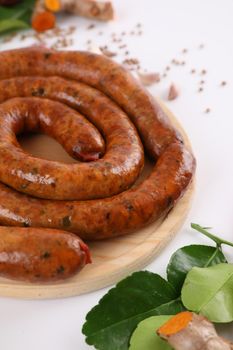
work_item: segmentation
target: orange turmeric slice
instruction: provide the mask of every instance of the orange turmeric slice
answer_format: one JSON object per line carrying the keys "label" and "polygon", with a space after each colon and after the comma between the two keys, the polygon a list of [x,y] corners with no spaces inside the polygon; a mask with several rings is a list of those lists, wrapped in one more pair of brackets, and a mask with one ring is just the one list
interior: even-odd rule
{"label": "orange turmeric slice", "polygon": [[39,12],[39,13],[34,15],[32,21],[32,28],[38,32],[42,32],[51,29],[55,27],[56,20],[55,16],[52,12],[46,11],[42,11],[44,12]]}
{"label": "orange turmeric slice", "polygon": [[191,312],[185,311],[186,312],[182,312],[176,315],[166,322],[158,331],[159,334],[164,334],[162,335],[169,336],[175,334],[187,327],[188,323],[189,324],[193,317],[193,315]]}
{"label": "orange turmeric slice", "polygon": [[53,12],[59,12],[61,9],[61,4],[60,0],[45,0],[45,7],[49,10]]}

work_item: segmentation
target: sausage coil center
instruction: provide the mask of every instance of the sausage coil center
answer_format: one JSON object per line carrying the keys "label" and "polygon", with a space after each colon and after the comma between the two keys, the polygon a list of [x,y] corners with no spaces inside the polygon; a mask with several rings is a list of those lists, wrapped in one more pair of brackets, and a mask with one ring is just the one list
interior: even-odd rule
{"label": "sausage coil center", "polygon": [[[51,281],[70,277],[91,260],[88,249],[83,241],[105,239],[134,232],[156,220],[169,212],[188,187],[195,171],[195,160],[192,154],[186,147],[179,132],[173,127],[165,113],[150,94],[121,66],[104,56],[86,52],[60,52],[39,48],[28,48],[0,52],[0,250],[0,275],[7,277],[31,281]],[[25,132],[42,132],[56,139],[77,162],[69,164],[37,158],[23,151],[17,140],[17,135]],[[154,167],[149,176],[138,185],[133,185],[143,170],[145,154],[153,161]]]}

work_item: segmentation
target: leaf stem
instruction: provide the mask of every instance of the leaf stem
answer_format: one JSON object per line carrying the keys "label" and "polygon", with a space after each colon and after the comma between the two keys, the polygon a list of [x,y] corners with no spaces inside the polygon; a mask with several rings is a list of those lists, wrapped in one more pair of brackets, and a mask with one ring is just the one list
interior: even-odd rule
{"label": "leaf stem", "polygon": [[204,267],[208,267],[210,266],[212,262],[215,258],[219,252],[220,250],[221,252],[221,248],[218,246],[216,246],[216,248],[213,254],[204,266]]}
{"label": "leaf stem", "polygon": [[233,243],[230,242],[222,239],[210,233],[203,227],[197,224],[193,223],[191,223],[191,227],[201,233],[208,237],[216,243],[217,247],[221,248],[222,243],[223,244],[233,247]]}

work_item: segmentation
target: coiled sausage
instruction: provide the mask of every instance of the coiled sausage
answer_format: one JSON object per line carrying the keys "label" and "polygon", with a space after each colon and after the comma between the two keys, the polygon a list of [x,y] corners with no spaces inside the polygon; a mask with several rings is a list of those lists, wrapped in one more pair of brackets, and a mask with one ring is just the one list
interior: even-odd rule
{"label": "coiled sausage", "polygon": [[[69,231],[75,233],[85,240],[97,240],[125,234],[135,231],[156,220],[170,210],[188,187],[195,171],[195,160],[192,154],[183,143],[182,137],[171,124],[165,113],[147,91],[121,66],[106,57],[86,52],[58,52],[46,49],[29,48],[3,52],[0,55],[0,122],[2,133],[0,137],[0,224],[7,226],[28,226],[33,233],[34,228],[49,228]],[[17,143],[16,135],[24,130],[36,131],[39,129],[57,139],[71,155],[90,162],[67,165],[37,159],[24,153]],[[155,163],[152,173],[137,186],[132,186],[142,169],[144,160],[142,143],[147,154]],[[70,133],[65,120],[69,120],[72,125],[79,123],[78,118],[82,119],[82,129]],[[85,116],[88,122],[84,122],[81,115]],[[78,110],[77,119],[75,115]]]}

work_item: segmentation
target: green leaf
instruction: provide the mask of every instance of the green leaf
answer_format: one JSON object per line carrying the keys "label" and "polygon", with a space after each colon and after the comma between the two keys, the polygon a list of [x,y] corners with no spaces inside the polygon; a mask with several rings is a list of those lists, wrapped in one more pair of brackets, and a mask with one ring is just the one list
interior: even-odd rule
{"label": "green leaf", "polygon": [[4,20],[0,21],[0,34],[7,31],[15,29],[22,29],[30,27],[28,25],[28,24],[23,21],[16,19],[7,19],[9,20]]}
{"label": "green leaf", "polygon": [[31,17],[35,2],[35,0],[25,0],[19,4],[14,6],[8,7],[6,7],[0,6],[0,34],[7,32],[10,30],[21,29],[29,27],[31,19]]}
{"label": "green leaf", "polygon": [[140,321],[150,316],[165,314],[172,315],[178,313],[184,309],[182,304],[179,300],[175,300],[176,293],[171,285],[158,275],[147,271],[141,271],[133,274],[117,284],[115,288],[111,289],[100,301],[98,305],[91,310],[87,315],[86,322],[83,327],[83,332],[86,336],[86,342],[90,345],[94,345],[96,349],[105,350],[128,350],[129,342],[132,333]]}
{"label": "green leaf", "polygon": [[130,345],[129,350],[172,350],[171,346],[169,345],[156,334],[156,332],[163,324],[169,320],[173,316],[154,316],[146,319],[139,323],[130,340]]}
{"label": "green leaf", "polygon": [[220,248],[201,245],[189,245],[191,246],[186,246],[176,251],[172,256],[168,265],[167,270],[167,279],[173,286],[179,294],[187,274],[193,267],[205,267],[214,265],[222,263],[228,263]]}
{"label": "green leaf", "polygon": [[200,313],[207,317],[211,322],[224,323],[233,321],[233,264],[220,264],[206,268],[193,268],[187,275],[182,291],[182,299],[183,303],[187,309]]}

